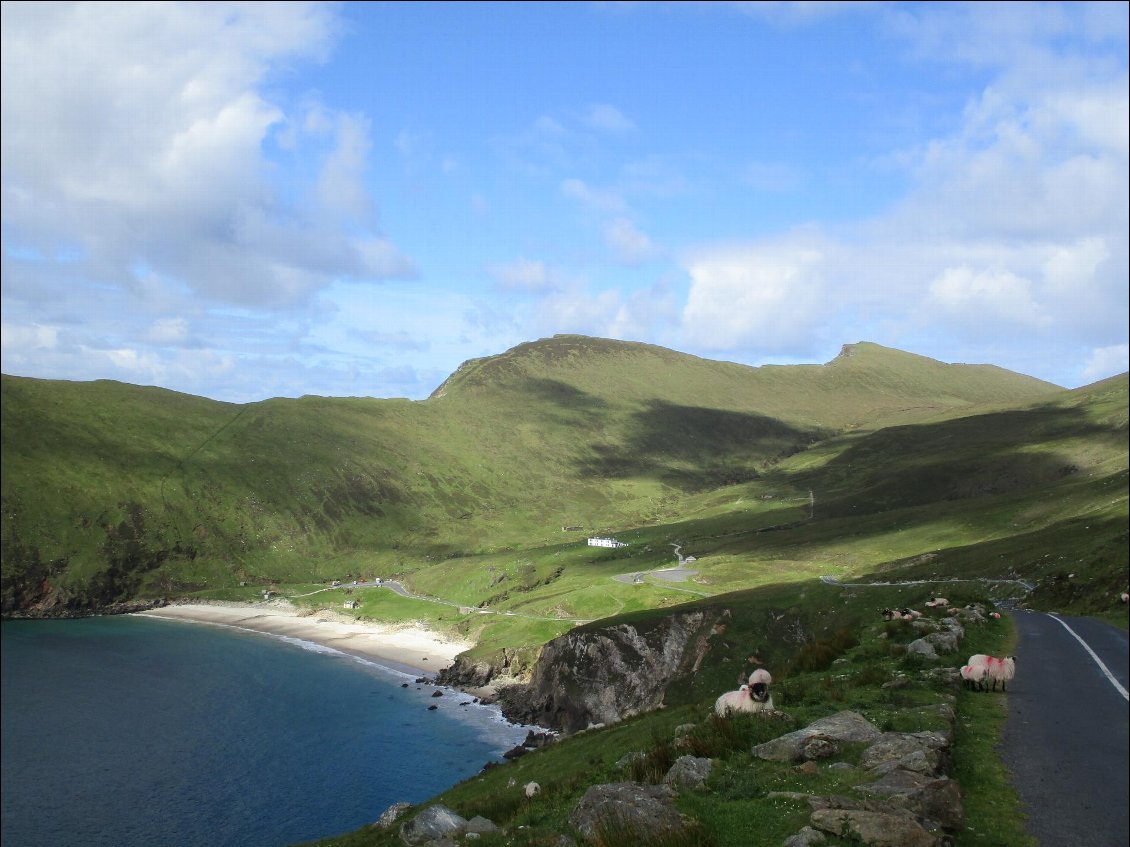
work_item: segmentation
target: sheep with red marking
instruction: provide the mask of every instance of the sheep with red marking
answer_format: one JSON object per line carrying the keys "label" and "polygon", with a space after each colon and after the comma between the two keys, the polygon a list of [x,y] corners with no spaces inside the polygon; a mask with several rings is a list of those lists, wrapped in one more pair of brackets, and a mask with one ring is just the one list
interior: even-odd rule
{"label": "sheep with red marking", "polygon": [[979,664],[977,665],[965,665],[960,670],[960,674],[965,686],[969,690],[984,690],[984,681],[986,674],[986,667]]}
{"label": "sheep with red marking", "polygon": [[967,666],[982,666],[985,670],[985,680],[992,680],[992,690],[996,691],[996,685],[1000,681],[1002,691],[1006,691],[1007,682],[1014,678],[1016,657],[1012,656],[1000,658],[982,654],[975,654],[968,659]]}
{"label": "sheep with red marking", "polygon": [[716,700],[715,707],[715,713],[721,717],[727,717],[731,714],[741,712],[750,712],[752,703],[749,685],[742,684],[737,691],[727,691]]}

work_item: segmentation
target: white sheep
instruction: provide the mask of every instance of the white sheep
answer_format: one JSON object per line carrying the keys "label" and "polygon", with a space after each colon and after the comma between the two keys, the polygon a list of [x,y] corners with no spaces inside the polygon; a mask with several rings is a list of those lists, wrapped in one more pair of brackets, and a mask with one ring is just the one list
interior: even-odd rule
{"label": "white sheep", "polygon": [[922,617],[922,613],[916,610],[903,608],[901,611],[901,616],[903,620],[912,621]]}
{"label": "white sheep", "polygon": [[984,679],[986,675],[986,666],[979,664],[977,665],[965,665],[960,669],[960,673],[966,688],[972,690],[984,690]]}
{"label": "white sheep", "polygon": [[725,717],[732,713],[750,711],[751,700],[750,687],[744,684],[736,691],[727,691],[716,700],[715,707],[715,712],[718,716]]}
{"label": "white sheep", "polygon": [[772,678],[769,672],[761,667],[753,671],[749,678],[751,705],[750,711],[754,712],[763,711],[773,711],[774,707],[771,695],[769,691],[769,686],[772,682]]}
{"label": "white sheep", "polygon": [[1006,684],[1015,676],[1015,657],[1009,657],[999,658],[983,654],[975,654],[968,659],[968,666],[976,665],[985,667],[985,677],[992,681],[992,690],[996,690],[998,680],[1001,684],[1001,690],[1006,691]]}
{"label": "white sheep", "polygon": [[941,607],[948,607],[949,603],[948,599],[941,597],[935,597],[925,602],[925,606],[932,608]]}
{"label": "white sheep", "polygon": [[527,800],[530,800],[542,792],[539,783],[531,781],[524,786],[524,793]]}
{"label": "white sheep", "polygon": [[1120,593],[1120,603],[1127,604],[1130,600],[1130,595],[1126,592]]}

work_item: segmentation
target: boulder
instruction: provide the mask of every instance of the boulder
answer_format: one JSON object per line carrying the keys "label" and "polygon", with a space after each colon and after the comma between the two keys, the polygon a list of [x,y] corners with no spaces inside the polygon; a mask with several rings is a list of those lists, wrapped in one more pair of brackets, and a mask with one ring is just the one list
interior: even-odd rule
{"label": "boulder", "polygon": [[674,840],[685,835],[688,824],[671,804],[675,792],[667,786],[654,786],[635,783],[614,783],[590,786],[570,816],[570,823],[589,841],[599,843],[608,835],[617,835],[623,843]]}
{"label": "boulder", "polygon": [[499,831],[499,827],[490,820],[482,816],[477,815],[466,822],[465,831],[468,834],[476,834],[480,835],[494,833]]}
{"label": "boulder", "polygon": [[456,838],[464,833],[467,821],[449,808],[441,804],[434,804],[426,808],[414,818],[402,824],[400,828],[400,837],[404,844],[414,847],[447,838]]}
{"label": "boulder", "polygon": [[950,831],[959,830],[965,823],[960,788],[956,781],[943,777],[934,778],[914,771],[897,768],[889,772],[876,782],[856,786],[855,790],[866,795],[881,797],[910,811],[918,817]]}
{"label": "boulder", "polygon": [[[753,747],[752,754],[761,759],[784,762],[800,762],[806,760],[805,749],[815,752],[826,751],[837,743],[868,742],[882,736],[880,730],[855,711],[845,711],[816,721],[808,726]],[[818,739],[825,744],[814,743],[814,739]]]}
{"label": "boulder", "polygon": [[945,734],[932,732],[908,733],[891,733],[883,734],[862,752],[859,765],[864,769],[884,773],[897,767],[927,775],[936,775],[946,762],[944,753],[949,747],[949,739]]}
{"label": "boulder", "polygon": [[838,837],[845,836],[869,847],[939,847],[939,840],[919,824],[911,815],[847,809],[826,809],[813,812],[809,821],[813,827]]}
{"label": "boulder", "polygon": [[782,847],[817,847],[826,843],[827,839],[823,833],[806,825],[794,835],[788,838],[782,843]]}
{"label": "boulder", "polygon": [[929,660],[936,660],[939,658],[932,643],[923,637],[912,642],[906,646],[907,653],[919,655]]}
{"label": "boulder", "polygon": [[373,825],[373,826],[384,829],[390,828],[412,805],[404,801],[395,803],[387,808]]}
{"label": "boulder", "polygon": [[712,767],[712,761],[708,758],[689,756],[681,756],[676,760],[663,779],[663,784],[668,785],[678,791],[687,790],[696,790],[702,788],[710,774]]}

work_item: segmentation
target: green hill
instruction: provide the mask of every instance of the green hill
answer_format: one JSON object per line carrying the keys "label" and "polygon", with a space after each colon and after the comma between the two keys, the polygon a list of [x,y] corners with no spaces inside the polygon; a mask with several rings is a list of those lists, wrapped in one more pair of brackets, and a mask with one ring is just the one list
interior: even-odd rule
{"label": "green hill", "polygon": [[950,365],[869,344],[850,345],[828,365],[756,368],[706,360],[648,345],[560,335],[464,365],[426,401],[310,397],[237,405],[111,382],[78,383],[3,377],[3,564],[5,609],[36,605],[89,607],[138,594],[189,592],[250,583],[318,581],[348,570],[403,570],[410,562],[542,545],[559,538],[562,525],[604,531],[669,519],[704,492],[762,479],[786,457],[809,451],[837,434],[931,419],[994,404],[1060,396],[1063,389],[992,367]]}

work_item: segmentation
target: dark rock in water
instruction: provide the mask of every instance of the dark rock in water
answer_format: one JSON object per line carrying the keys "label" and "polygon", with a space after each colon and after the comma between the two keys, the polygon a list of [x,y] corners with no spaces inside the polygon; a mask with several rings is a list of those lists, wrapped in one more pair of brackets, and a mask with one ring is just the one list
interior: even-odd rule
{"label": "dark rock in water", "polygon": [[403,688],[408,688],[410,684],[406,683],[402,683],[401,686]]}
{"label": "dark rock in water", "polygon": [[443,691],[441,690],[435,690],[430,696],[434,698],[443,696]]}
{"label": "dark rock in water", "polygon": [[509,759],[515,759],[526,754],[531,751],[522,746],[517,746],[503,753],[503,757]]}
{"label": "dark rock in water", "polygon": [[461,706],[466,706],[471,704],[471,701],[462,701],[458,704]]}
{"label": "dark rock in water", "polygon": [[438,706],[433,704],[428,707],[428,710],[437,710],[438,708]]}

